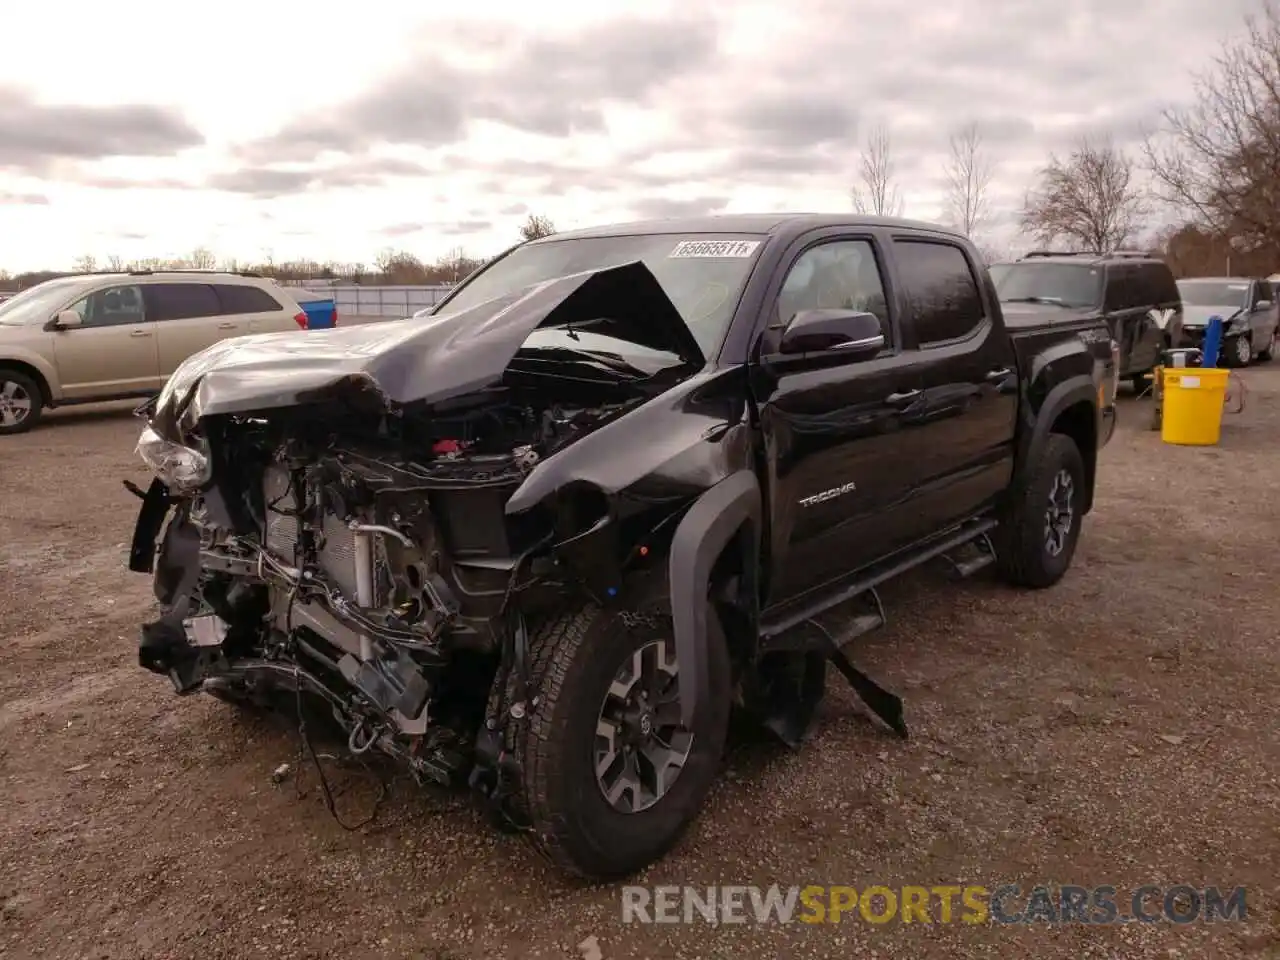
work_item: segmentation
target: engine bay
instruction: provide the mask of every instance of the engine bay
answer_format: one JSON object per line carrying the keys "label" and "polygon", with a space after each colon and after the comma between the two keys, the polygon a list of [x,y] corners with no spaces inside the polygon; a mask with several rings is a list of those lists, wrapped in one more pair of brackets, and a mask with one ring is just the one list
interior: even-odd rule
{"label": "engine bay", "polygon": [[510,655],[510,638],[523,627],[508,601],[535,582],[523,560],[549,542],[550,528],[543,523],[514,521],[503,514],[506,501],[538,463],[581,435],[629,408],[633,403],[589,408],[489,404],[430,417],[360,418],[348,410],[284,412],[265,418],[227,418],[208,432],[217,471],[211,488],[178,505],[167,536],[181,539],[184,526],[199,545],[199,582],[175,608],[186,636],[244,667],[236,684],[251,687],[261,678],[275,683],[284,664],[308,690],[321,692],[350,734],[353,753],[373,746],[406,759],[416,772],[445,783],[454,779],[484,719],[494,676]]}

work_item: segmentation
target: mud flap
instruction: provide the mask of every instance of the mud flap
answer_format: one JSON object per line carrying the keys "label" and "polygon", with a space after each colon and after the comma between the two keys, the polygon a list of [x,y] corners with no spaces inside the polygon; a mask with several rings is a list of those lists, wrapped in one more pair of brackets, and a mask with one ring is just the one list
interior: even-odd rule
{"label": "mud flap", "polygon": [[[152,573],[157,540],[171,504],[168,489],[162,481],[156,478],[145,493],[141,494],[142,504],[139,510],[131,545],[128,569],[134,572]],[[138,496],[138,489],[126,481],[125,487]]]}
{"label": "mud flap", "polygon": [[[706,491],[692,506],[682,519],[673,536],[669,559],[670,593],[675,645],[681,677],[681,722],[691,729],[696,712],[709,694],[707,641],[708,633],[707,613],[709,608],[708,586],[713,564],[745,522],[751,525],[751,546],[756,548],[761,512],[761,497],[758,481],[752,472],[744,470],[731,475]],[[754,568],[757,561],[754,551],[745,561]]]}
{"label": "mud flap", "polygon": [[909,739],[909,733],[905,722],[903,701],[896,695],[879,686],[872,679],[852,665],[847,656],[838,648],[834,648],[830,651],[829,658],[872,712],[891,728],[901,739]]}
{"label": "mud flap", "polygon": [[154,540],[171,505],[167,490],[157,479],[148,490],[136,527],[130,568],[138,572],[154,571],[153,591],[163,610],[158,620],[142,625],[139,648],[139,664],[145,669],[169,677],[178,693],[186,694],[199,688],[210,665],[222,657],[220,649],[196,647],[189,641],[184,624],[193,607],[201,576],[199,531],[188,519],[184,510],[179,510],[168,525],[157,558]]}

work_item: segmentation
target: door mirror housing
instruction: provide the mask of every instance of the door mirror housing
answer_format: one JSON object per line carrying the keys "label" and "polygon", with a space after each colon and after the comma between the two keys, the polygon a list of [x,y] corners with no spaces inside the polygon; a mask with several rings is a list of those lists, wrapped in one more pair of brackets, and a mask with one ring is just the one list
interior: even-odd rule
{"label": "door mirror housing", "polygon": [[1262,299],[1257,302],[1255,309],[1260,310],[1270,309],[1273,304],[1271,300],[1267,299]]}
{"label": "door mirror housing", "polygon": [[67,329],[81,326],[83,322],[79,313],[74,310],[64,310],[57,314],[52,325],[54,329]]}
{"label": "door mirror housing", "polygon": [[871,313],[841,309],[812,309],[800,311],[793,316],[782,332],[778,351],[785,356],[818,352],[838,352],[849,360],[864,360],[872,358],[884,348],[886,342],[879,319]]}

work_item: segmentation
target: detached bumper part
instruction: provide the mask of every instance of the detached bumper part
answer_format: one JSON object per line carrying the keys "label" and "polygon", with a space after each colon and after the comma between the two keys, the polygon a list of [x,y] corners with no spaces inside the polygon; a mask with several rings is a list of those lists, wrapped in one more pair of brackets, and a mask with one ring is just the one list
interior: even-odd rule
{"label": "detached bumper part", "polygon": [[190,643],[181,624],[163,618],[142,626],[139,650],[139,662],[142,667],[152,672],[169,677],[177,692],[181,694],[192,692],[200,687],[204,673],[204,656],[201,650]]}

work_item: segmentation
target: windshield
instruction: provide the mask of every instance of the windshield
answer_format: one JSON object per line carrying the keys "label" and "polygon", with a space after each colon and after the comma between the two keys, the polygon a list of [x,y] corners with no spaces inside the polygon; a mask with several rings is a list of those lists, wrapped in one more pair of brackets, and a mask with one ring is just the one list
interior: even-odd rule
{"label": "windshield", "polygon": [[1243,306],[1249,290],[1249,282],[1179,282],[1178,287],[1183,303],[1192,306],[1229,306],[1238,308]]}
{"label": "windshield", "polygon": [[569,239],[522,246],[500,259],[462,287],[438,309],[441,313],[465,310],[520,288],[571,274],[641,261],[648,267],[681,314],[706,356],[717,352],[762,243],[759,236],[727,234],[699,234],[693,237],[668,234]]}
{"label": "windshield", "polygon": [[1100,268],[1087,265],[1022,261],[1022,262],[992,265],[990,271],[999,299],[1005,302],[1025,301],[1054,303],[1065,307],[1094,307],[1101,301],[1102,273]]}
{"label": "windshield", "polygon": [[82,276],[49,280],[27,289],[0,303],[0,324],[15,325],[51,319],[54,310],[80,287],[84,286],[86,282]]}

